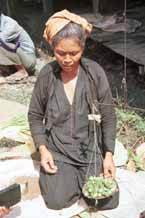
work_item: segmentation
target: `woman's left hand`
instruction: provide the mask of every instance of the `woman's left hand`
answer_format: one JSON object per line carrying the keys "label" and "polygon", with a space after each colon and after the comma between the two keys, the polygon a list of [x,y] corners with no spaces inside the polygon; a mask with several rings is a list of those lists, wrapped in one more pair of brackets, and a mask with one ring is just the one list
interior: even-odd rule
{"label": "woman's left hand", "polygon": [[116,168],[113,160],[113,156],[111,152],[106,152],[105,157],[103,163],[103,174],[105,178],[115,178]]}

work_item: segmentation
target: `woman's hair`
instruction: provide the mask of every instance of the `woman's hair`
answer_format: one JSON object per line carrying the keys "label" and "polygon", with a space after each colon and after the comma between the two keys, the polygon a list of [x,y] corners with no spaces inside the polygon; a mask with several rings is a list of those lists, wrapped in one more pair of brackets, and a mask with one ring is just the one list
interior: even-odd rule
{"label": "woman's hair", "polygon": [[66,26],[53,37],[52,42],[52,44],[53,50],[57,44],[58,44],[60,40],[67,38],[72,38],[77,39],[81,47],[83,48],[85,45],[86,40],[87,36],[86,31],[78,24],[71,22]]}

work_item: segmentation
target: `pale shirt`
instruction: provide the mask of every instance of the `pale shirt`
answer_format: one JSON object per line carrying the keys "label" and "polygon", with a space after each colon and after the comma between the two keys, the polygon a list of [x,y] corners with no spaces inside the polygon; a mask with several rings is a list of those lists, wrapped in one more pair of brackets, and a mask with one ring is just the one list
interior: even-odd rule
{"label": "pale shirt", "polygon": [[77,82],[78,75],[68,83],[63,85],[65,86],[64,87],[65,93],[67,97],[70,104],[71,105],[72,105],[74,97],[76,84]]}

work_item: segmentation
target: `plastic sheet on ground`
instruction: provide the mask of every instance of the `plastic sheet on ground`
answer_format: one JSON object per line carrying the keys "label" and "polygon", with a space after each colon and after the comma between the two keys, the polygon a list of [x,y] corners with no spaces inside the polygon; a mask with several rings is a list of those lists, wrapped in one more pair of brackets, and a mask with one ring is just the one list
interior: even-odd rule
{"label": "plastic sheet on ground", "polygon": [[118,169],[117,172],[117,180],[119,185],[120,193],[120,201],[119,206],[115,209],[112,210],[108,210],[100,212],[100,214],[104,215],[105,218],[139,218],[140,213],[144,210],[145,210],[145,181],[145,172],[140,172],[136,173],[134,172],[121,169]]}
{"label": "plastic sheet on ground", "polygon": [[22,176],[26,176],[35,177],[33,176],[39,177],[39,162],[35,161],[33,161],[30,159],[19,159],[15,160],[10,160],[0,161],[0,187],[7,184],[9,185],[9,183],[15,180],[15,178]]}
{"label": "plastic sheet on ground", "polygon": [[75,203],[75,204],[68,208],[56,211],[56,210],[47,209],[41,196],[39,196],[39,197],[30,201],[27,201],[19,203],[13,210],[9,215],[5,216],[5,218],[41,218],[68,218],[73,216],[83,211],[88,207],[82,199],[78,202]]}
{"label": "plastic sheet on ground", "polygon": [[122,143],[117,140],[116,139],[115,148],[114,157],[113,155],[114,162],[116,167],[125,166],[126,163],[128,159],[128,153],[126,149]]}

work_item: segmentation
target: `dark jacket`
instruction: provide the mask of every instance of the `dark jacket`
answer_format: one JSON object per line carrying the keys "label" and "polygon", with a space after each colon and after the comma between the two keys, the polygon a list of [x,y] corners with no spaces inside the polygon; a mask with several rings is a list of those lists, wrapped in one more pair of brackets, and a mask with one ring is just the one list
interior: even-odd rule
{"label": "dark jacket", "polygon": [[[41,71],[36,82],[31,101],[28,116],[33,139],[37,148],[41,145],[46,145],[53,154],[55,159],[59,159],[74,163],[75,162],[79,164],[84,163],[88,163],[92,153],[93,135],[94,134],[93,127],[90,131],[91,126],[88,120],[88,114],[92,113],[91,108],[92,102],[95,100],[98,111],[101,115],[101,123],[99,127],[97,127],[97,132],[98,146],[102,149],[103,154],[108,151],[114,152],[116,128],[116,118],[114,108],[112,102],[112,97],[109,85],[103,69],[95,62],[85,58],[81,58],[81,72],[79,76],[75,99],[72,108],[67,102],[62,91],[60,73],[61,70],[56,61],[46,65]],[[69,133],[69,124],[70,126],[70,136]],[[88,127],[90,132],[88,135]],[[86,154],[91,153],[87,156]]]}

